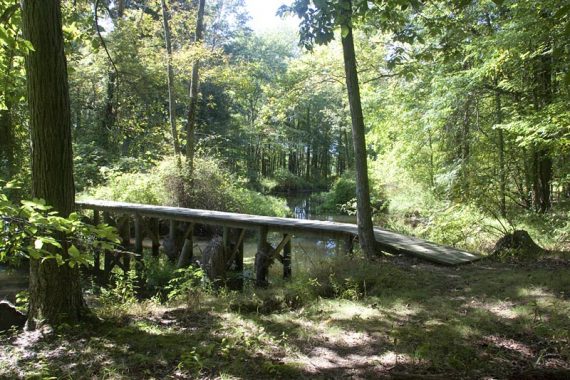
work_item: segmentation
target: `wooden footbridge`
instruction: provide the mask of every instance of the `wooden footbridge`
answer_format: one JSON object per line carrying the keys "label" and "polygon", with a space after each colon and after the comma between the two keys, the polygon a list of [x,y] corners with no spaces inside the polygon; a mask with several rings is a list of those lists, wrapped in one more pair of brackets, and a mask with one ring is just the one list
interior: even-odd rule
{"label": "wooden footbridge", "polygon": [[[152,240],[153,253],[157,254],[161,243],[159,227],[160,220],[169,222],[168,238],[161,240],[165,250],[173,250],[180,266],[187,265],[192,261],[193,233],[195,225],[223,226],[223,243],[229,253],[228,266],[232,266],[237,271],[243,271],[243,243],[246,230],[257,230],[259,238],[258,243],[258,252],[268,247],[267,238],[268,232],[277,232],[283,234],[283,238],[276,248],[272,249],[273,254],[283,265],[284,278],[291,276],[291,240],[293,235],[310,235],[323,238],[343,240],[346,251],[352,251],[353,243],[358,237],[357,225],[353,224],[323,221],[261,216],[205,210],[158,206],[95,200],[77,202],[77,207],[84,210],[94,210],[93,222],[97,224],[101,221],[99,212],[103,212],[103,221],[117,225],[125,247],[131,244],[131,226],[134,225],[134,253],[141,255],[143,248],[143,240],[146,236]],[[411,255],[435,263],[446,265],[457,265],[477,261],[481,256],[451,247],[443,246],[420,239],[407,236],[376,227],[374,233],[380,250],[390,253]],[[129,263],[120,263],[115,264],[128,267]],[[258,278],[258,284],[267,280]],[[114,259],[105,257],[106,263]],[[258,277],[267,274],[257,273]],[[99,265],[97,257],[95,265]]]}

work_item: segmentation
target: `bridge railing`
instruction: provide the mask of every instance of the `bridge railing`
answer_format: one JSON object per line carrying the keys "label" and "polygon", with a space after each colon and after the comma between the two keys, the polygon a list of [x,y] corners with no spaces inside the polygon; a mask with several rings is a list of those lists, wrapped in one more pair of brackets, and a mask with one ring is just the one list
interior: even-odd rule
{"label": "bridge railing", "polygon": [[[276,260],[282,263],[284,279],[292,276],[291,253],[293,234],[313,235],[330,238],[343,238],[347,250],[352,250],[352,242],[356,233],[356,226],[347,225],[330,222],[302,220],[173,207],[158,206],[95,200],[76,202],[77,207],[82,210],[93,210],[92,221],[95,225],[104,222],[117,227],[121,240],[121,247],[114,252],[97,252],[94,261],[95,270],[106,276],[110,274],[113,267],[118,266],[127,272],[131,267],[131,261],[134,255],[136,271],[142,271],[143,243],[150,244],[152,255],[158,256],[161,248],[177,267],[186,267],[194,261],[194,232],[196,225],[222,226],[222,244],[227,268],[238,280],[238,287],[243,286],[243,262],[245,230],[256,230],[258,239],[255,263],[256,284],[260,286],[268,285],[268,269],[272,262]],[[268,232],[277,232],[282,234],[282,240],[275,248],[267,242]]]}

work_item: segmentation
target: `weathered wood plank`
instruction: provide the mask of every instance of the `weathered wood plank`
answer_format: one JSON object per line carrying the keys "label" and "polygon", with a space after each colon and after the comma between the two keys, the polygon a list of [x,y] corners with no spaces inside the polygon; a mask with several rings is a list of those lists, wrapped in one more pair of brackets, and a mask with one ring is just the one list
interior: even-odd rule
{"label": "weathered wood plank", "polygon": [[[79,208],[98,210],[106,212],[129,213],[150,217],[179,221],[246,229],[253,229],[277,232],[345,239],[347,234],[358,237],[357,226],[353,224],[274,217],[261,216],[214,211],[160,206],[156,206],[97,200],[76,202]],[[380,249],[390,252],[407,254],[441,264],[450,265],[457,265],[478,260],[481,256],[451,247],[443,246],[417,238],[407,236],[379,228],[375,228],[375,236]]]}

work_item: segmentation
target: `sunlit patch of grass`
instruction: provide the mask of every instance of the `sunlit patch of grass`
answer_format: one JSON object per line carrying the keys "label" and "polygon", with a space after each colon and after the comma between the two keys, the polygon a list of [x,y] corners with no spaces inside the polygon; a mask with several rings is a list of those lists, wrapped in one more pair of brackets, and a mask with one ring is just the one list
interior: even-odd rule
{"label": "sunlit patch of grass", "polygon": [[542,287],[538,286],[532,286],[534,287],[529,287],[519,288],[517,293],[521,297],[529,298],[534,299],[538,299],[553,298],[554,296],[547,290]]}
{"label": "sunlit patch of grass", "polygon": [[147,334],[154,335],[164,335],[166,331],[155,324],[153,324],[147,321],[136,321],[135,323],[134,321],[134,326],[138,329]]}

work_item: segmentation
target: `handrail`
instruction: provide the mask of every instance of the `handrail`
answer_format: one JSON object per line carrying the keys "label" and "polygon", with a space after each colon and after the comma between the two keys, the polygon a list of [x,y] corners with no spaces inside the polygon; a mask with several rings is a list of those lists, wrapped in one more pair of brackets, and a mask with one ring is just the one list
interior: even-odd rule
{"label": "handrail", "polygon": [[304,220],[289,218],[263,216],[226,212],[197,209],[149,205],[121,202],[97,200],[84,200],[76,202],[77,207],[81,209],[88,209],[126,214],[130,214],[186,222],[237,228],[254,229],[265,227],[272,231],[317,235],[325,235],[330,237],[352,235],[357,235],[357,226],[353,224],[311,220]]}
{"label": "handrail", "polygon": [[[79,208],[166,219],[172,221],[179,221],[244,229],[253,229],[295,234],[310,235],[332,238],[346,239],[347,247],[349,247],[348,241],[358,237],[358,226],[354,224],[332,222],[328,221],[306,220],[287,218],[262,216],[206,210],[159,206],[96,200],[88,200],[77,202]],[[455,265],[477,261],[482,256],[452,247],[444,246],[414,237],[408,236],[380,228],[375,228],[374,233],[379,249],[386,252],[409,254],[430,261],[446,265]]]}

